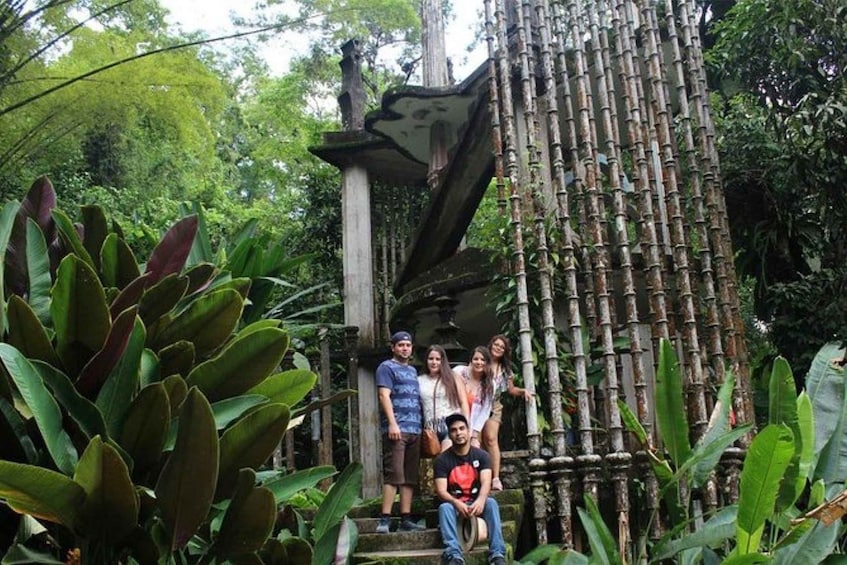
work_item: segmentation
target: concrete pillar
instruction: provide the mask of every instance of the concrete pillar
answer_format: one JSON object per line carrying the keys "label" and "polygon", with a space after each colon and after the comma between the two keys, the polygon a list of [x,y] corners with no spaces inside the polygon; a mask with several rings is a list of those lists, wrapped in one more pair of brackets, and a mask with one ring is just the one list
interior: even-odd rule
{"label": "concrete pillar", "polygon": [[[375,315],[373,295],[373,255],[371,243],[371,218],[370,189],[366,168],[352,164],[342,171],[342,199],[344,306],[345,325],[359,327],[359,347],[369,349],[375,346]],[[371,370],[359,366],[358,371],[359,442],[360,458],[364,468],[362,497],[367,498],[377,497],[381,491],[380,476],[379,414],[374,374]]]}
{"label": "concrete pillar", "polygon": [[[373,292],[373,262],[370,188],[367,170],[359,164],[353,164],[342,168],[342,216],[344,299],[345,325],[358,327],[358,349],[372,349],[375,345],[375,314]],[[381,491],[380,465],[381,459],[378,408],[374,372],[358,365],[356,379],[357,399],[359,419],[357,429],[359,451],[357,459],[363,466],[363,498],[377,497]],[[338,98],[345,131],[363,130],[365,98],[361,70],[361,45],[356,39],[342,45],[342,92]]]}

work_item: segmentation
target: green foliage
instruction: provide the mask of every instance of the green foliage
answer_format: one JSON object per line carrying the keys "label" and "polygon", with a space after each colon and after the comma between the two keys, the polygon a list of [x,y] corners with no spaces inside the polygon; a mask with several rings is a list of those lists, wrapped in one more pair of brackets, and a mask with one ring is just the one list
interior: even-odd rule
{"label": "green foliage", "polygon": [[[532,324],[532,351],[535,374],[536,391],[540,398],[548,397],[549,390],[547,361],[545,352],[545,341],[542,323],[540,277],[550,276],[554,296],[565,296],[558,231],[550,220],[545,224],[549,254],[550,274],[544,276],[539,270],[535,228],[524,224],[523,236],[530,316]],[[494,218],[488,218],[480,232],[491,234],[491,225],[498,225],[497,245],[493,249],[491,269],[495,272],[494,283],[487,292],[488,301],[493,307],[502,325],[500,330],[506,335],[519,336],[519,315],[517,301],[517,281],[511,268],[511,262],[514,255],[514,243],[508,235],[512,228],[504,215]],[[568,348],[569,336],[557,331],[559,374],[562,392],[561,403],[566,427],[571,427],[571,417],[576,411],[575,375]],[[551,421],[548,403],[540,403],[539,407],[543,412],[538,421],[545,422]],[[584,351],[591,351],[591,345],[588,337],[583,335]],[[487,199],[492,198],[490,186]],[[515,343],[515,350],[519,349],[519,343]],[[516,376],[519,383],[520,377],[519,371]],[[486,237],[490,244],[496,243]],[[596,384],[596,379],[592,379],[592,384]],[[514,353],[519,358],[519,351]]]}
{"label": "green foliage", "polygon": [[[102,210],[84,210],[85,231],[79,234],[68,216],[52,206],[55,200],[50,182],[38,182],[22,205],[7,206],[0,232],[9,234],[6,256],[16,250],[13,263],[49,289],[49,308],[44,308],[44,293],[12,294],[8,304],[0,304],[8,330],[0,354],[0,501],[27,520],[38,519],[51,534],[57,558],[76,550],[82,563],[255,560],[280,545],[299,555],[326,552],[347,557],[354,549],[357,534],[345,517],[360,491],[361,466],[349,466],[325,499],[315,518],[315,535],[289,530],[276,538],[278,510],[300,491],[335,473],[333,468],[318,468],[287,476],[275,470],[256,476],[288,430],[291,408],[303,402],[317,378],[304,370],[278,372],[290,340],[278,321],[242,322],[241,317],[251,279],[233,288],[232,274],[208,264],[188,265],[199,223],[194,215],[172,225],[142,266],[134,261],[118,228],[109,227]],[[18,560],[35,555],[25,535],[8,553]],[[29,252],[30,245],[53,248],[48,260]],[[48,205],[39,222],[40,202]],[[298,542],[282,542],[303,533]],[[28,227],[16,233],[13,223]]]}
{"label": "green foliage", "polygon": [[[748,449],[740,479],[740,498],[737,504],[725,506],[692,531],[693,516],[688,509],[691,500],[680,496],[689,490],[678,488],[679,483],[698,489],[715,468],[723,451],[750,429],[746,426],[729,430],[728,413],[734,379],[731,375],[720,391],[709,428],[675,471],[661,453],[648,453],[663,493],[674,492],[678,513],[670,512],[672,530],[655,543],[648,545],[650,563],[664,563],[671,559],[688,563],[819,563],[834,552],[843,529],[838,521],[828,526],[821,517],[840,508],[837,501],[807,513],[802,507],[813,509],[824,501],[824,497],[834,498],[844,490],[844,474],[828,472],[845,458],[840,450],[847,440],[834,412],[841,409],[845,384],[841,368],[833,363],[843,362],[844,350],[831,345],[820,351],[808,379],[809,394],[796,394],[792,372],[785,359],[776,358],[769,382],[770,423],[756,435]],[[578,509],[591,544],[590,562],[612,562],[615,545],[606,525],[591,501],[586,500],[586,510]],[[620,403],[624,424],[644,443],[647,434],[625,402]],[[539,553],[537,558],[553,563],[584,558],[571,552]],[[659,367],[665,374],[657,377],[657,384],[673,373],[674,360],[660,360]],[[673,350],[666,342],[660,346],[661,355],[674,356]],[[674,410],[670,402],[658,410]],[[816,435],[819,443],[813,447]]]}
{"label": "green foliage", "polygon": [[739,273],[756,278],[756,313],[767,324],[774,345],[802,377],[815,350],[833,339],[845,339],[845,293],[847,249],[844,227],[847,213],[843,187],[847,181],[847,81],[847,28],[844,4],[835,0],[789,0],[781,3],[767,0],[743,0],[735,3],[713,30],[718,42],[707,54],[725,100],[717,102],[718,145],[733,241],[737,248]]}

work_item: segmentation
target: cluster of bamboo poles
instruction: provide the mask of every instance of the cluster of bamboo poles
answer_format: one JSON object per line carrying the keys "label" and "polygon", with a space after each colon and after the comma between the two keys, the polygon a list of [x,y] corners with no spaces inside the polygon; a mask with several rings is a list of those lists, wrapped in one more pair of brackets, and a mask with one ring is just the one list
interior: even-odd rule
{"label": "cluster of bamboo poles", "polygon": [[[616,400],[622,397],[624,379],[633,382],[635,413],[648,432],[651,449],[662,445],[654,429],[649,385],[659,339],[671,339],[682,354],[692,440],[704,432],[714,400],[712,390],[731,369],[738,378],[732,406],[738,422],[753,420],[738,294],[696,16],[698,8],[692,0],[485,0],[486,35],[489,55],[489,91],[496,173],[501,209],[511,220],[514,251],[512,269],[517,282],[521,376],[527,388],[535,389],[527,279],[527,253],[535,254],[541,293],[540,300],[547,373],[554,457],[543,458],[535,400],[527,411],[537,541],[548,542],[547,520],[558,520],[564,546],[575,543],[571,510],[580,491],[597,498],[600,481],[611,480],[621,546],[640,534],[631,520],[632,477],[644,481],[648,509],[659,508],[657,483],[636,444],[630,447]],[[567,448],[561,398],[564,375],[559,374],[560,345],[557,329],[564,319],[567,351],[575,372],[577,403],[575,457]],[[707,509],[735,499],[743,441],[725,460],[727,481],[714,481],[702,496]],[[586,377],[590,358],[582,337],[583,326],[602,350],[604,402],[598,404]],[[544,219],[555,213],[561,271],[554,274]],[[550,511],[544,495],[546,481],[554,483],[555,501]],[[552,275],[564,280],[564,295],[553,296]],[[622,337],[628,341],[626,365],[614,343]],[[661,534],[662,521],[654,521],[648,536]],[[525,249],[525,228],[532,230],[531,249]],[[608,441],[598,442],[598,427]]]}

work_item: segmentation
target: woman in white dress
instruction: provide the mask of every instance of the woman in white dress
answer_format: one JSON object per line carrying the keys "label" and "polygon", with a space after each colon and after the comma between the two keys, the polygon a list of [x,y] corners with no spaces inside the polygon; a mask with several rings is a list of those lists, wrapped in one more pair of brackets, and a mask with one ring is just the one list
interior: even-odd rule
{"label": "woman in white dress", "polygon": [[441,443],[441,451],[448,449],[452,444],[447,434],[445,418],[453,413],[460,413],[469,418],[469,409],[463,380],[453,373],[449,365],[445,351],[440,345],[432,345],[427,351],[427,373],[419,376],[420,394],[424,417],[424,428],[435,430]]}

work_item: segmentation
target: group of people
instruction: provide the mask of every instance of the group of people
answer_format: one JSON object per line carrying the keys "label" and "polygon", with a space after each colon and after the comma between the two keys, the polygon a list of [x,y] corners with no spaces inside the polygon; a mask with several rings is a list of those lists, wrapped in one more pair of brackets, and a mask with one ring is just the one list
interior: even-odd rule
{"label": "group of people", "polygon": [[445,350],[439,345],[429,346],[426,355],[426,372],[419,376],[410,363],[413,353],[413,342],[410,332],[398,331],[391,336],[392,358],[383,362],[376,371],[376,382],[382,419],[384,480],[382,506],[377,533],[389,533],[392,507],[398,490],[400,495],[400,531],[413,531],[425,528],[411,518],[412,495],[418,483],[421,432],[425,429],[434,430],[441,444],[441,454],[436,457],[433,468],[437,495],[442,501],[439,507],[439,524],[445,548],[442,560],[449,565],[464,564],[458,532],[460,517],[472,519],[483,517],[489,530],[489,564],[505,564],[506,547],[503,540],[498,505],[489,492],[504,489],[499,476],[500,468],[499,428],[502,422],[503,406],[499,398],[503,392],[529,400],[532,392],[515,385],[510,365],[510,342],[505,335],[494,335],[488,345],[474,348],[468,364],[451,369]]}

